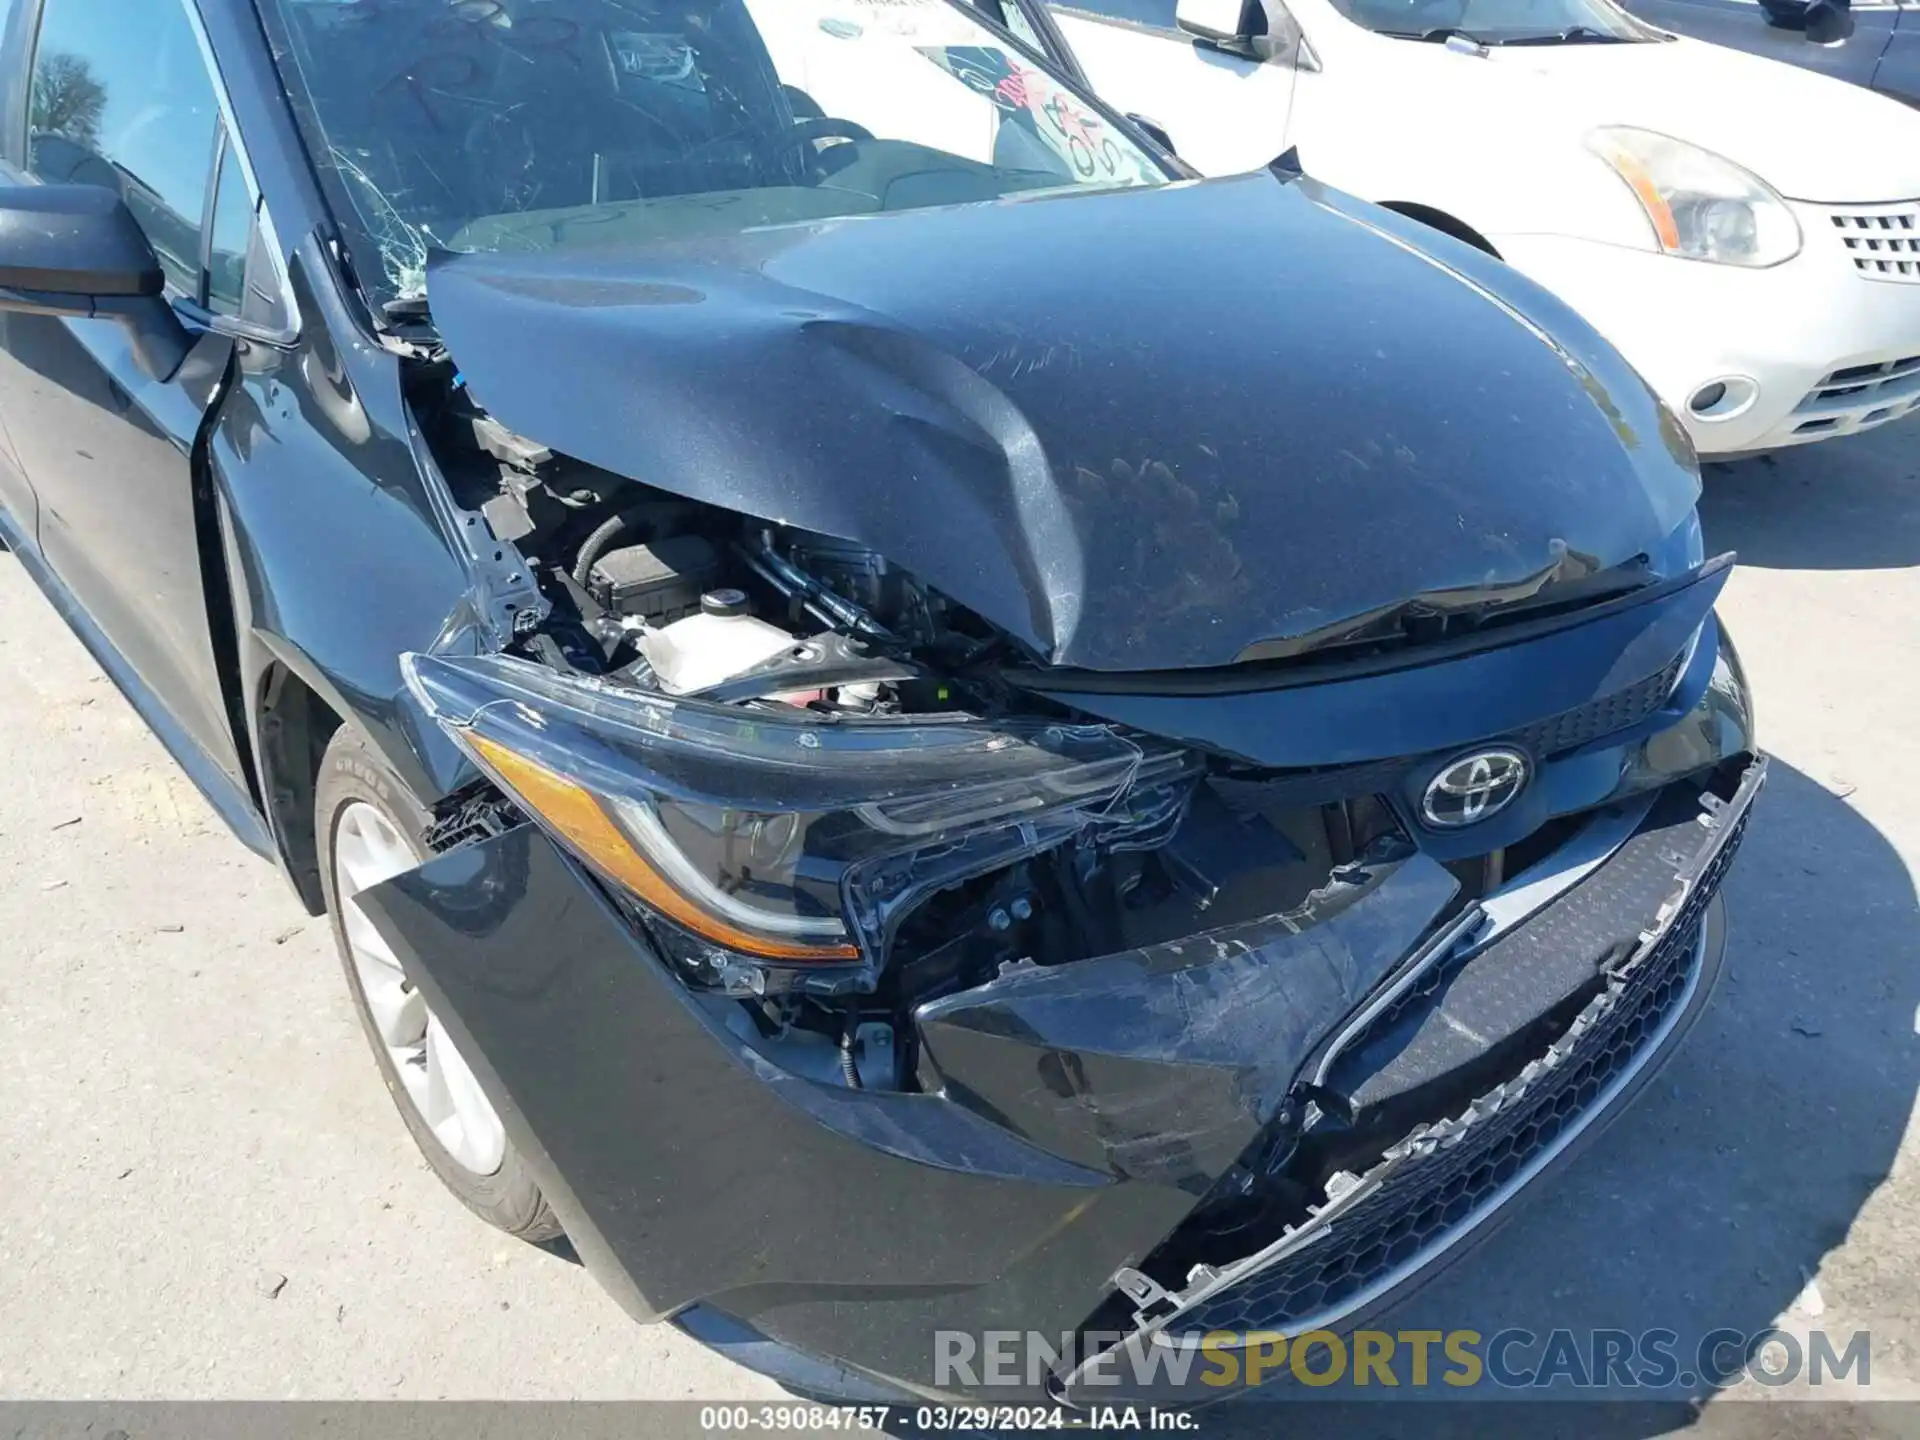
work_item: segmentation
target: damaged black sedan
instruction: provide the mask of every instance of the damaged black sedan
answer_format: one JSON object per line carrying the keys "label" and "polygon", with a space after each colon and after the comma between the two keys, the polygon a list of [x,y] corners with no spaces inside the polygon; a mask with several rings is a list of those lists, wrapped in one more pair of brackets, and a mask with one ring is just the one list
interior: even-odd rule
{"label": "damaged black sedan", "polygon": [[[1703,1009],[1722,961],[1721,882],[1764,774],[1739,661],[1713,615],[1731,560],[1704,555],[1690,448],[1648,388],[1578,318],[1491,259],[1312,181],[1294,165],[1203,184],[1021,43],[950,0],[151,0],[13,0],[0,59],[9,181],[0,194],[0,531],[227,820],[333,927],[387,1086],[434,1169],[482,1217],[530,1240],[565,1235],[634,1317],[669,1321],[802,1389],[844,1396],[966,1395],[1085,1402],[1202,1335],[1351,1327],[1460,1252],[1527,1184],[1626,1103]],[[1015,1328],[1070,1342],[1009,1390],[942,1363],[941,1337]]]}

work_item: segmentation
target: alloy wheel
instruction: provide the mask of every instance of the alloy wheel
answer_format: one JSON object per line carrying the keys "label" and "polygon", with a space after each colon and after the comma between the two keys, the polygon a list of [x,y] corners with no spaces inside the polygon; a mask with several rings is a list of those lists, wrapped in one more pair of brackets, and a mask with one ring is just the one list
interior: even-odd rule
{"label": "alloy wheel", "polygon": [[356,902],[358,893],[418,866],[420,859],[391,820],[374,805],[357,800],[343,809],[334,832],[335,877],[343,927],[354,970],[376,1030],[409,1101],[451,1157],[464,1168],[478,1175],[491,1175],[500,1169],[505,1151],[504,1126],[443,1024],[432,1014],[391,948]]}

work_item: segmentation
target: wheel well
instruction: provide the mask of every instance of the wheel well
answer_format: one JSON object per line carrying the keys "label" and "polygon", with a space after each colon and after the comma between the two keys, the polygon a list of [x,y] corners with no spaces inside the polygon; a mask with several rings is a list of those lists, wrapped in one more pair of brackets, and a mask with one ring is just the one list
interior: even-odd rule
{"label": "wheel well", "polygon": [[280,664],[273,665],[261,687],[260,726],[263,780],[272,827],[288,875],[311,915],[325,912],[314,818],[315,780],[328,743],[342,718],[294,672]]}
{"label": "wheel well", "polygon": [[1484,236],[1465,223],[1441,210],[1411,202],[1384,202],[1383,207],[1449,235],[1496,258],[1500,258],[1497,250]]}

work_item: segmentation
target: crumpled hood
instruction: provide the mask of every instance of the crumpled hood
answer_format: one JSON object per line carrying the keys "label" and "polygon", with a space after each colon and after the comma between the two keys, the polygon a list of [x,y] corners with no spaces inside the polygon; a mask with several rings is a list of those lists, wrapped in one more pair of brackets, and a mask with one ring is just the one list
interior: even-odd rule
{"label": "crumpled hood", "polygon": [[1496,47],[1485,61],[1460,56],[1462,81],[1475,77],[1515,83],[1524,93],[1502,95],[1509,123],[1519,109],[1567,116],[1584,128],[1604,124],[1630,125],[1687,141],[1741,165],[1788,198],[1822,203],[1887,202],[1920,198],[1920,113],[1860,86],[1763,57],[1684,37],[1667,43]]}
{"label": "crumpled hood", "polygon": [[[1262,642],[1301,636],[1427,593],[1525,581],[1576,555],[1606,567],[1652,551],[1690,511],[1698,486],[1685,440],[1640,379],[1566,309],[1490,261],[1468,283],[1403,237],[1419,231],[1334,191],[1260,174],[1213,182],[829,220],[685,243],[440,258],[428,276],[433,318],[473,393],[504,424],[554,449],[676,494],[864,544],[1009,632],[1051,663],[1110,671],[1226,665]],[[1565,349],[1489,287],[1517,296],[1568,340]]]}

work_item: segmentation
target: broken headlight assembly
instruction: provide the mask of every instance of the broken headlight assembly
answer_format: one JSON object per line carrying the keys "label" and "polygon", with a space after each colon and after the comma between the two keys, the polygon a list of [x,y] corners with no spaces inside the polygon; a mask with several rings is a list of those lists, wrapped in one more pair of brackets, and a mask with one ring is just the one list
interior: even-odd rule
{"label": "broken headlight assembly", "polygon": [[1200,764],[1190,753],[1101,726],[1018,717],[987,719],[961,714],[833,718],[776,706],[757,708],[685,700],[560,673],[505,655],[451,658],[409,653],[401,661],[409,688],[476,765],[546,831],[640,912],[672,958],[695,980],[732,991],[855,990],[872,986],[899,920],[935,891],[1077,840],[1112,848],[1159,843],[1178,821]]}

